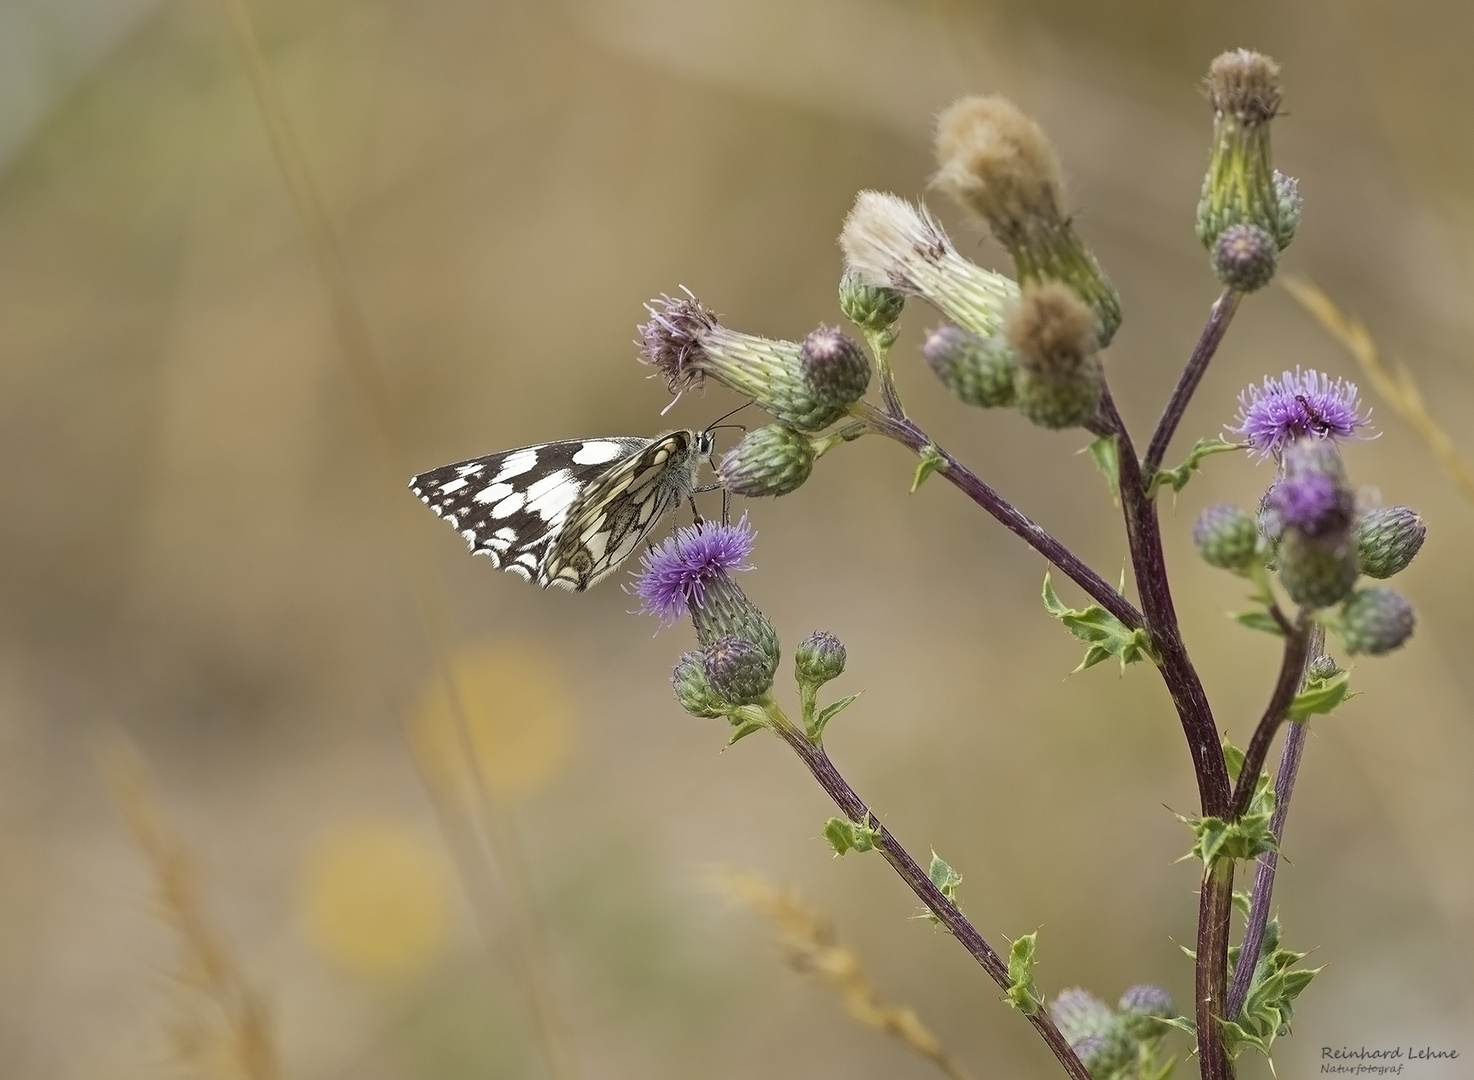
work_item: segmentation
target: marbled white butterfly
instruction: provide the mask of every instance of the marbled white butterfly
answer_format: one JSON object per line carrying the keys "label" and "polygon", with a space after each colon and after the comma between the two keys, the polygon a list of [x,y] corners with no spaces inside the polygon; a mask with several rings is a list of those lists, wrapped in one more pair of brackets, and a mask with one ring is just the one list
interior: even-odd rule
{"label": "marbled white butterfly", "polygon": [[487,555],[496,566],[542,585],[582,591],[613,573],[663,517],[698,490],[697,475],[701,461],[711,457],[715,441],[711,431],[675,430],[653,438],[617,437],[561,441],[527,446],[440,467],[413,477],[409,485],[413,493],[463,535],[473,555]]}

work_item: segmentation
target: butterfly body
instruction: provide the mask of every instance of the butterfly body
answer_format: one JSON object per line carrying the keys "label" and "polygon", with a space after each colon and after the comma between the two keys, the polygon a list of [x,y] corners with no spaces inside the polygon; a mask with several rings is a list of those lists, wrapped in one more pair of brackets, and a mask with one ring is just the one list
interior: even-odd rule
{"label": "butterfly body", "polygon": [[620,437],[570,440],[531,445],[440,467],[412,478],[410,490],[462,535],[473,554],[488,556],[496,566],[542,585],[582,591],[611,574],[665,515],[696,491],[699,465],[712,454],[712,434],[677,429],[652,438]]}

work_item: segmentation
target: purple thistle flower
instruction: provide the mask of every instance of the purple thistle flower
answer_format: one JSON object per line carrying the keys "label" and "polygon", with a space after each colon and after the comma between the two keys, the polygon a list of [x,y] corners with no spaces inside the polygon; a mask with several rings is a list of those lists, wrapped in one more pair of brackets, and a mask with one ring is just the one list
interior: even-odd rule
{"label": "purple thistle flower", "polygon": [[744,561],[753,549],[754,533],[745,516],[736,524],[720,524],[707,522],[681,529],[661,544],[646,551],[641,557],[642,571],[629,591],[640,599],[643,612],[656,615],[666,624],[677,622],[692,606],[701,604],[707,585],[728,572],[752,569]]}
{"label": "purple thistle flower", "polygon": [[703,352],[703,339],[711,331],[720,328],[716,314],[687,290],[687,296],[674,298],[664,294],[646,306],[651,319],[638,327],[641,362],[654,367],[665,379],[672,392],[679,393],[689,389],[699,389],[702,385],[705,372],[699,364],[699,358]]}
{"label": "purple thistle flower", "polygon": [[1365,438],[1358,434],[1369,422],[1370,411],[1362,415],[1356,385],[1339,378],[1333,382],[1329,376],[1311,369],[1303,371],[1297,368],[1295,373],[1284,372],[1278,383],[1266,376],[1261,386],[1250,385],[1239,397],[1238,424],[1226,430],[1246,437],[1251,447],[1261,458],[1279,454],[1287,443],[1304,438]]}

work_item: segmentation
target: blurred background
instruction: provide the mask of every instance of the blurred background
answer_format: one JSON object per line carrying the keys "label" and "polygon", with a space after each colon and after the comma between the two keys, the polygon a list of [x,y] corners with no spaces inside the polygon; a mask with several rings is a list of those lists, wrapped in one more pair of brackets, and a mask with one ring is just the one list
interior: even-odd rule
{"label": "blurred background", "polygon": [[[687,285],[738,329],[791,339],[838,319],[836,232],[858,188],[925,192],[931,116],[960,92],[1005,92],[1047,126],[1068,169],[1075,220],[1122,292],[1127,318],[1106,363],[1129,423],[1148,432],[1218,290],[1191,228],[1211,128],[1199,78],[1216,52],[1251,45],[1283,62],[1287,109],[1274,130],[1278,166],[1301,179],[1307,210],[1285,268],[1314,278],[1406,363],[1466,453],[1474,398],[1474,70],[1467,62],[1474,7],[1445,0],[1180,3],[1169,0],[563,0],[250,0],[264,60],[331,220],[393,418],[372,420],[221,8],[205,0],[3,0],[0,5],[0,1058],[5,1077],[107,1080],[229,1070],[205,1046],[222,1023],[182,927],[98,766],[97,746],[125,733],[152,771],[152,811],[168,822],[213,932],[264,1005],[281,1074],[300,1079],[931,1077],[934,1066],[846,1018],[838,1001],[785,968],[762,920],[702,885],[712,865],[740,866],[804,890],[890,998],[910,1004],[975,1077],[1058,1076],[1036,1036],[876,856],[833,858],[819,834],[831,806],[778,741],[756,736],[722,754],[726,725],[682,714],[666,682],[690,629],[656,630],[613,581],[581,596],[542,592],[490,567],[399,487],[412,471],[533,441],[703,426],[737,403],[717,388],[677,404],[634,362],[633,329],[646,298]],[[835,692],[866,691],[827,739],[837,764],[914,853],[934,848],[964,874],[963,906],[993,943],[1041,928],[1041,988],[1085,985],[1112,1002],[1131,983],[1154,980],[1189,1001],[1196,876],[1175,811],[1195,808],[1188,756],[1160,681],[1145,667],[1067,675],[1081,649],[1040,611],[1041,560],[940,481],[906,495],[913,465],[898,446],[863,441],[837,450],[795,496],[746,506],[760,537],[746,587],[790,644],[820,626],[847,642],[851,665]],[[1279,1076],[1310,1075],[1323,1045],[1432,1045],[1474,1054],[1474,800],[1469,645],[1474,511],[1405,424],[1368,393],[1382,437],[1347,449],[1353,478],[1426,515],[1430,542],[1400,582],[1422,618],[1410,648],[1356,667],[1357,698],[1313,727],[1276,893],[1291,945],[1323,965],[1277,1054]],[[1124,559],[1117,516],[1081,444],[947,399],[915,352],[932,315],[913,304],[896,354],[907,404],[936,437],[1113,579]],[[1184,629],[1225,731],[1245,741],[1275,678],[1277,643],[1228,623],[1243,585],[1195,560],[1187,531],[1207,502],[1257,500],[1269,467],[1216,457],[1163,515]],[[1168,457],[1230,420],[1244,384],[1299,364],[1358,379],[1355,363],[1277,286],[1246,302]],[[499,813],[499,867],[460,832],[436,657],[454,657]],[[534,970],[565,1066],[548,1071],[521,960]],[[1006,267],[979,230],[933,199],[964,251]],[[433,643],[414,584],[429,580]],[[1418,1080],[1466,1075],[1425,1065]]]}

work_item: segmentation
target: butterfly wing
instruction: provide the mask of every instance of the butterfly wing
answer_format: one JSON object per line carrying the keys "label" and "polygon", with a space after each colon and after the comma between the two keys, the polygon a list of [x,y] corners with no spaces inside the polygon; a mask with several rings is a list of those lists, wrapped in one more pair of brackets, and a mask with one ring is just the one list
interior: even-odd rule
{"label": "butterfly wing", "polygon": [[561,535],[570,510],[584,493],[605,474],[615,471],[653,443],[642,436],[561,441],[532,445],[447,465],[413,477],[409,485],[412,492],[463,536],[473,554],[489,556],[494,565],[545,585],[551,583],[540,578],[543,560]]}
{"label": "butterfly wing", "polygon": [[710,451],[709,440],[696,431],[678,430],[656,437],[590,482],[570,508],[560,533],[547,554],[537,579],[540,584],[582,591],[604,579],[629,557],[656,524],[695,490],[699,464]]}

